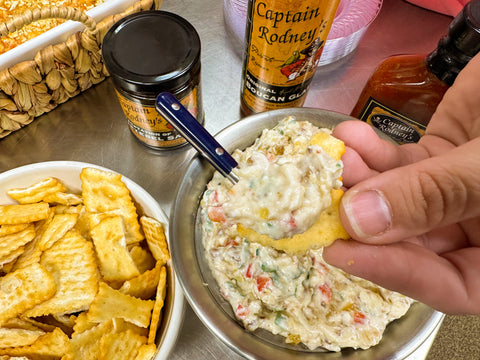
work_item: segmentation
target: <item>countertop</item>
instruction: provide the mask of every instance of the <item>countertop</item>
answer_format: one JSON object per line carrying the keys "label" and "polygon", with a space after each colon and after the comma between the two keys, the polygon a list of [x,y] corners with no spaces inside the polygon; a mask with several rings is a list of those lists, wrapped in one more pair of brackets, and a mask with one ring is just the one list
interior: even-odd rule
{"label": "countertop", "polygon": [[[0,140],[0,172],[29,163],[52,160],[75,160],[93,163],[110,168],[126,175],[150,192],[168,215],[174,196],[174,191],[188,160],[193,154],[193,150],[188,147],[179,150],[158,152],[150,150],[141,144],[131,135],[115,94],[111,79],[101,83],[63,104],[51,112],[40,117],[24,128]],[[326,109],[349,114],[365,83],[377,64],[387,56],[402,53],[429,53],[445,33],[452,18],[414,6],[401,0],[385,0],[380,14],[370,27],[354,53],[335,63],[319,68],[312,83],[305,106]],[[165,0],[161,9],[177,13],[192,23],[198,31],[202,42],[202,80],[204,105],[206,118],[205,127],[214,133],[239,119],[239,99],[241,64],[238,47],[225,31],[222,0]],[[480,329],[479,317],[447,316],[438,333],[427,359],[480,359],[480,346],[478,340]],[[196,359],[242,359],[209,333],[188,305],[176,348],[170,356],[171,360]]]}

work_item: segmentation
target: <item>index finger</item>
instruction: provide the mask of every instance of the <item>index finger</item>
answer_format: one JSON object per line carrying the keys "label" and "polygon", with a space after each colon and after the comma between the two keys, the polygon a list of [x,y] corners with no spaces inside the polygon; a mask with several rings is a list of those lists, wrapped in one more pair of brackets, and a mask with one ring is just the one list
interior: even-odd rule
{"label": "index finger", "polygon": [[353,241],[338,240],[324,251],[324,257],[327,262],[342,269],[347,272],[373,282],[392,291],[396,291],[426,304],[440,311],[455,314],[480,314],[480,267],[477,262],[480,255],[480,248],[464,248],[440,255],[423,247],[410,242],[402,242],[386,245],[368,245]]}
{"label": "index finger", "polygon": [[368,167],[377,171],[382,172],[398,167],[406,165],[430,157],[425,147],[418,144],[407,144],[399,146],[392,142],[381,138],[379,136],[369,124],[359,120],[353,120],[340,123],[334,129],[332,135],[344,142],[347,148],[353,149],[361,158]]}

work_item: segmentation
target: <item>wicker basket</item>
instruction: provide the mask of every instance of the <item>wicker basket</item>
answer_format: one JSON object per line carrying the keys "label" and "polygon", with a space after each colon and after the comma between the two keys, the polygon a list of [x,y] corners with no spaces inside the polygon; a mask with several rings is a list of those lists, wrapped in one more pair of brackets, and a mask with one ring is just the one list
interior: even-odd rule
{"label": "wicker basket", "polygon": [[160,8],[162,0],[140,0],[121,13],[109,16],[97,23],[93,19],[78,9],[65,7],[49,7],[25,12],[20,16],[0,25],[0,36],[3,36],[37,20],[49,18],[58,18],[77,21],[85,25],[86,29],[73,34],[63,43],[48,46],[37,53],[34,60],[24,61],[0,72],[0,139],[30,123],[37,117],[53,109],[57,106],[103,80],[108,76],[101,54],[101,46],[104,35],[114,23],[125,16],[136,12]]}

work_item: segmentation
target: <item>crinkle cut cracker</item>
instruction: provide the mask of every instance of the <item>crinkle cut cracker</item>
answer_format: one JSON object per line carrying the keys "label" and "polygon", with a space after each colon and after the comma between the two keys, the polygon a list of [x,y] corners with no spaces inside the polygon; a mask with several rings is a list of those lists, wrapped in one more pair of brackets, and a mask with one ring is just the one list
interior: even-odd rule
{"label": "crinkle cut cracker", "polygon": [[124,281],[139,275],[139,272],[127,248],[125,237],[125,232],[121,216],[106,217],[94,228],[90,232],[95,245],[95,249],[99,262],[100,271],[104,279],[108,281]]}
{"label": "crinkle cut cracker", "polygon": [[155,295],[159,280],[161,266],[160,262],[157,262],[157,265],[152,269],[144,272],[138,276],[129,280],[125,281],[119,291],[125,294],[146,300],[150,299]]}
{"label": "crinkle cut cracker", "polygon": [[154,268],[156,264],[156,260],[155,259],[147,247],[142,246],[144,243],[140,243],[137,245],[133,245],[128,248],[131,256],[134,262],[140,273],[143,273]]}
{"label": "crinkle cut cracker", "polygon": [[154,300],[143,300],[124,294],[117,290],[112,289],[106,284],[101,281],[98,292],[88,311],[88,321],[93,322],[103,322],[114,317],[117,317],[141,327],[147,328],[149,326],[151,317],[151,312],[154,304]]}
{"label": "crinkle cut cracker", "polygon": [[157,220],[153,218],[147,216],[143,216],[140,218],[140,222],[145,235],[146,240],[149,248],[156,260],[161,262],[163,266],[166,263],[170,257],[164,229],[163,225]]}
{"label": "crinkle cut cracker", "polygon": [[157,289],[154,307],[153,307],[151,323],[150,325],[148,339],[148,344],[153,344],[155,340],[157,330],[161,320],[162,314],[162,309],[164,306],[164,302],[166,294],[167,285],[166,282],[166,277],[167,275],[165,266],[162,266],[160,273]]}
{"label": "crinkle cut cracker", "polygon": [[38,243],[39,248],[42,252],[49,248],[75,226],[78,218],[78,214],[55,214],[44,230]]}
{"label": "crinkle cut cracker", "polygon": [[6,235],[0,237],[0,264],[3,259],[8,259],[10,254],[15,252],[18,248],[22,247],[34,239],[35,235],[35,230],[32,224],[25,229],[17,233]]}
{"label": "crinkle cut cracker", "polygon": [[30,345],[36,341],[41,335],[45,334],[45,332],[39,329],[34,330],[30,329],[14,328],[0,328],[0,348],[17,347]]}
{"label": "crinkle cut cracker", "polygon": [[80,311],[87,310],[94,298],[98,288],[99,279],[96,265],[95,254],[93,248],[93,244],[85,239],[77,231],[70,231],[42,254],[40,264],[53,275],[56,283],[57,290],[54,296],[26,312],[25,315],[31,317],[36,317],[44,315],[74,313]]}
{"label": "crinkle cut cracker", "polygon": [[80,175],[82,182],[82,194],[87,211],[93,213],[107,213],[111,212],[119,214],[123,217],[127,234],[127,244],[138,242],[142,240],[143,236],[141,232],[135,205],[130,194],[130,192],[126,185],[122,182],[120,174],[109,172],[94,168],[84,168]]}
{"label": "crinkle cut cracker", "polygon": [[66,190],[65,186],[63,185],[61,181],[53,177],[49,177],[40,181],[25,188],[17,188],[8,190],[7,193],[11,198],[17,201],[21,204],[35,203],[45,201],[45,198],[54,194],[58,192],[65,192]]}
{"label": "crinkle cut cracker", "polygon": [[34,263],[29,266],[9,273],[0,279],[0,307],[0,325],[9,319],[17,316],[23,313],[27,310],[48,299],[54,295],[56,291],[56,286],[52,275],[43,267],[39,263]]}
{"label": "crinkle cut cracker", "polygon": [[332,203],[329,208],[325,209],[320,215],[316,222],[311,227],[301,234],[296,234],[292,237],[275,240],[266,235],[260,234],[251,229],[243,227],[241,224],[237,225],[237,230],[240,235],[246,238],[250,241],[259,243],[264,246],[269,246],[281,251],[292,254],[301,253],[313,248],[318,248],[328,246],[338,239],[349,239],[350,237],[340,222],[339,209],[340,202],[343,195],[343,191],[339,189],[335,189],[331,191],[332,197]]}
{"label": "crinkle cut cracker", "polygon": [[129,330],[118,333],[113,333],[105,334],[100,341],[100,353],[99,359],[104,360],[127,359],[135,359],[141,346],[146,343],[146,338]]}
{"label": "crinkle cut cracker", "polygon": [[21,347],[0,349],[0,355],[8,355],[16,357],[19,356],[24,356],[28,359],[60,359],[67,350],[69,346],[69,338],[61,329],[55,328],[52,332],[48,332],[38,338],[35,342],[30,345]]}
{"label": "crinkle cut cracker", "polygon": [[111,318],[110,320],[95,325],[88,329],[81,329],[81,331],[75,331],[72,335],[69,348],[63,360],[98,360],[100,352],[100,340],[103,335],[113,331],[113,322]]}
{"label": "crinkle cut cracker", "polygon": [[9,234],[17,233],[24,230],[29,226],[32,224],[28,223],[23,223],[25,224],[7,225],[0,225],[0,236],[11,235]]}
{"label": "crinkle cut cracker", "polygon": [[28,204],[0,205],[0,225],[13,225],[29,223],[45,219],[49,216],[50,209],[49,204],[44,202],[39,202],[41,203]]}

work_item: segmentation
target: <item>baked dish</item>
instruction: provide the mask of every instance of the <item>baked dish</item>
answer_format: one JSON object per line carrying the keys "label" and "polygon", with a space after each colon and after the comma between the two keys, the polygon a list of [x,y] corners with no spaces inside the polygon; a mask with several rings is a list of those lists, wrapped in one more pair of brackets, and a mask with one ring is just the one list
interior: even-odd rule
{"label": "baked dish", "polygon": [[[14,16],[24,13],[28,9],[40,8],[50,6],[64,6],[73,7],[85,11],[102,4],[105,0],[0,0],[0,20],[3,24]],[[66,21],[62,19],[44,19],[25,26],[17,31],[0,38],[0,55],[31,39],[45,32]]]}

